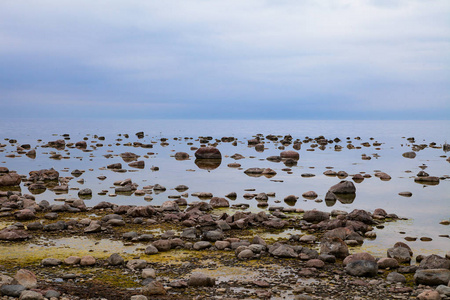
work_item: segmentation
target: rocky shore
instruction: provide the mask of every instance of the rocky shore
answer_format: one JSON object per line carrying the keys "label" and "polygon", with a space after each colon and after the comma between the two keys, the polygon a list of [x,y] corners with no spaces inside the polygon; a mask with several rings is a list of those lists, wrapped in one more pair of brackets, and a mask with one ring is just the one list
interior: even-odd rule
{"label": "rocky shore", "polygon": [[[54,202],[38,199],[38,195],[47,189],[58,195],[69,192],[71,180],[83,174],[83,170],[74,169],[67,178],[54,169],[31,170],[28,175],[21,175],[6,167],[0,167],[0,271],[0,299],[131,299],[135,300],[158,299],[450,299],[450,252],[448,248],[445,255],[414,253],[407,243],[399,241],[391,245],[383,256],[376,257],[360,249],[365,241],[377,239],[375,230],[406,219],[379,207],[370,211],[361,209],[323,211],[314,209],[306,210],[288,205],[297,201],[300,196],[290,195],[283,199],[287,206],[269,204],[268,200],[276,193],[247,191],[243,198],[256,201],[259,211],[253,211],[248,203],[233,203],[237,193],[215,196],[209,192],[188,193],[189,187],[183,184],[172,188],[180,194],[168,196],[161,205],[130,205],[106,200],[89,207],[88,200],[96,196],[91,188],[77,189],[77,198],[62,198]],[[222,156],[216,143],[236,143],[235,138],[228,137],[212,143],[212,139],[205,137],[199,139],[203,147],[193,147],[194,155],[184,152],[173,153],[176,160],[187,160],[194,156],[198,168],[213,170],[221,164]],[[366,173],[350,175],[343,171],[336,172],[330,169],[323,174],[339,178],[337,183],[329,187],[324,199],[328,203],[336,202],[351,203],[356,197],[356,183],[372,176]],[[288,168],[297,165],[300,146],[308,141],[319,148],[339,142],[321,137],[302,142],[286,135],[280,142],[283,146],[279,156],[269,156],[266,161],[281,162]],[[114,182],[114,193],[106,189],[97,194],[114,196],[120,194],[141,196],[147,201],[168,188],[157,184],[140,187],[131,176]],[[67,148],[90,151],[86,141],[69,143],[62,139],[49,142],[42,146],[61,150]],[[146,164],[139,155],[124,151],[119,157],[131,168],[144,169]],[[278,171],[271,168],[247,168],[244,172],[247,176],[274,178]],[[431,176],[423,170],[413,180],[426,184],[439,184],[447,176]],[[24,154],[34,159],[37,152],[28,145],[19,145],[17,155]],[[127,173],[124,164],[115,162],[102,168],[117,173]],[[248,146],[264,152],[263,137],[248,139]],[[321,202],[316,191],[306,191],[301,196],[305,199]],[[229,168],[240,168],[239,160],[245,157],[236,153]],[[373,175],[383,180],[391,180],[390,174],[380,171]],[[152,148],[151,143],[133,142],[133,147]],[[414,159],[415,151],[404,153],[405,158]],[[65,155],[54,152],[51,159],[62,159]],[[96,147],[100,147],[102,138],[96,136]],[[72,246],[61,246],[62,240],[70,242]],[[310,173],[302,173],[303,178],[315,177]],[[145,136],[143,132],[135,134],[140,140]],[[29,193],[22,193],[21,186],[28,188]],[[410,197],[410,192],[401,192],[403,197]],[[107,242],[119,245],[119,251],[113,247]],[[266,136],[267,140],[275,140],[276,136]],[[291,144],[294,150],[284,150]],[[107,177],[98,176],[100,182]],[[354,145],[347,143],[348,150]],[[13,145],[18,141],[8,140]]]}

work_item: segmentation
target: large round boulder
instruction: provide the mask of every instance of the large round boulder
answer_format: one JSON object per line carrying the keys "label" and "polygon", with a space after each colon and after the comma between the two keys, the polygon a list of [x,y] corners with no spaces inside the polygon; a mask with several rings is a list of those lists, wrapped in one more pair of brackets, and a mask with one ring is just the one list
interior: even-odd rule
{"label": "large round boulder", "polygon": [[217,148],[213,147],[200,147],[195,153],[195,157],[198,159],[221,159],[222,157],[221,153],[220,152]]}

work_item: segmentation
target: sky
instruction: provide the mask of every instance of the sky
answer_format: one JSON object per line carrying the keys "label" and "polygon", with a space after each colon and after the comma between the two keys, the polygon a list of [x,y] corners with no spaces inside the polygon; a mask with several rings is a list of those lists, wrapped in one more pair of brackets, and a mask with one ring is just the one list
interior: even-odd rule
{"label": "sky", "polygon": [[450,119],[450,0],[445,0],[281,0],[277,1],[249,0],[167,0],[163,1],[143,0],[76,0],[0,0],[0,108],[2,118],[65,118],[258,119]]}

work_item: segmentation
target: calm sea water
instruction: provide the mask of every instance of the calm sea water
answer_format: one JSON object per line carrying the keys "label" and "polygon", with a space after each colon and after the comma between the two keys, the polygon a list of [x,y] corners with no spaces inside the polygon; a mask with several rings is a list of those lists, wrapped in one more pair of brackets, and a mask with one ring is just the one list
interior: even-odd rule
{"label": "calm sea water", "polygon": [[[365,242],[363,248],[379,255],[384,255],[387,248],[407,237],[432,237],[432,242],[407,242],[413,249],[415,254],[432,253],[444,254],[450,250],[450,239],[438,235],[450,235],[450,227],[438,223],[450,219],[450,179],[443,180],[436,186],[414,183],[414,176],[423,168],[432,176],[444,177],[450,174],[450,163],[446,160],[448,155],[440,146],[450,142],[450,121],[335,121],[187,120],[0,120],[0,142],[7,145],[0,154],[0,165],[26,175],[33,170],[54,168],[60,172],[60,176],[70,176],[71,171],[78,169],[87,171],[79,178],[85,179],[83,184],[70,180],[70,188],[91,188],[94,192],[92,199],[85,201],[89,207],[103,200],[119,204],[148,205],[143,196],[126,196],[108,197],[114,190],[113,182],[130,178],[140,186],[160,184],[166,187],[168,191],[152,195],[154,199],[149,203],[157,205],[167,200],[168,196],[181,194],[173,189],[180,184],[189,186],[187,202],[198,201],[191,193],[205,191],[221,197],[230,192],[237,192],[238,198],[230,203],[249,203],[252,210],[258,210],[256,200],[247,200],[242,197],[246,189],[255,189],[254,193],[265,192],[275,192],[277,196],[269,199],[269,205],[288,206],[283,200],[285,196],[293,194],[300,197],[293,207],[309,210],[314,208],[325,211],[336,209],[350,211],[356,208],[372,211],[377,208],[383,208],[389,213],[394,213],[409,220],[386,224],[385,229],[376,229],[378,239]],[[266,161],[267,156],[279,155],[281,143],[265,140],[265,152],[256,152],[246,141],[257,134],[291,135],[294,140],[323,135],[328,139],[341,138],[342,151],[334,151],[334,144],[327,145],[325,149],[311,148],[311,143],[304,143],[299,151],[300,159],[290,172],[283,171],[285,164]],[[356,199],[350,203],[337,202],[333,204],[302,199],[301,194],[313,190],[323,199],[329,187],[340,181],[337,177],[329,177],[322,174],[330,166],[336,171],[343,170],[350,174],[365,172],[373,176],[360,183],[355,183],[357,190]],[[237,139],[237,145],[220,142],[217,147],[224,156],[219,167],[208,170],[197,167],[191,147],[200,145],[198,136],[212,136],[213,140],[231,136]],[[102,147],[90,148],[93,152],[86,152],[76,149],[57,150],[39,147],[49,141],[62,138],[61,134],[70,134],[70,143],[86,139],[89,146],[103,143]],[[130,168],[118,155],[124,152],[137,153],[147,166],[142,170]],[[16,145],[29,144],[37,150],[37,157],[32,159],[25,156],[10,158],[5,155],[15,153]],[[417,152],[416,159],[402,158],[402,153],[411,151],[412,143],[408,142],[408,137],[415,137],[415,144],[425,144],[436,143],[437,148],[429,147]],[[247,176],[243,170],[252,167],[271,168],[278,173],[272,178]],[[76,198],[78,190],[70,190],[66,195],[55,195],[50,189],[36,196],[37,201],[45,199],[51,201],[59,197]],[[102,168],[120,161],[128,173],[116,173]],[[177,161],[173,156],[178,150],[191,154],[191,160]],[[393,179],[384,182],[372,175],[379,170],[388,173]],[[148,149],[123,145],[137,141],[143,143],[152,143],[154,148]],[[49,159],[52,151],[62,154],[65,158],[60,160]],[[246,158],[236,161],[229,157],[237,152]],[[230,162],[239,162],[242,169],[228,168]],[[410,191],[414,195],[408,198],[397,195],[403,191]],[[144,139],[138,139],[134,133],[141,131],[145,133]],[[351,142],[358,149],[346,149],[347,141]],[[96,195],[100,190],[109,190],[106,196]],[[17,144],[11,145],[7,138],[18,140]],[[167,138],[167,146],[161,145],[161,138]],[[97,140],[94,135],[106,137],[104,141]],[[305,173],[313,173],[314,177],[301,177]],[[372,158],[366,161],[361,158],[364,154]],[[101,174],[107,177],[104,181],[97,179]],[[159,171],[151,171],[153,165],[159,167]],[[30,193],[26,187],[22,187],[22,193]],[[370,142],[370,147],[362,146],[363,142]],[[380,142],[381,146],[373,146],[373,142]],[[113,158],[105,158],[105,154],[112,154]],[[124,138],[123,134],[129,134],[129,138]],[[292,150],[291,144],[285,150]]]}

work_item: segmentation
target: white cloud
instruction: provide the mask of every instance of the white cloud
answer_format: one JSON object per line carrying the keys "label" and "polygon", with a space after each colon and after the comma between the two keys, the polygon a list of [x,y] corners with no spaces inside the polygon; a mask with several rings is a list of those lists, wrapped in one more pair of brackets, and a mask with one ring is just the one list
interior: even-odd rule
{"label": "white cloud", "polygon": [[357,1],[343,0],[301,1],[287,0],[274,2],[251,0],[206,1],[202,0],[184,1],[71,1],[40,0],[32,2],[0,1],[0,55],[17,60],[18,65],[22,58],[54,58],[108,74],[104,84],[113,84],[173,100],[188,97],[200,101],[210,99],[225,99],[225,94],[234,97],[272,99],[278,95],[285,101],[301,98],[334,94],[338,97],[361,100],[360,109],[379,107],[379,103],[385,103],[387,107],[398,109],[402,102],[395,100],[407,95],[413,107],[419,107],[426,98],[433,107],[445,106],[450,84],[450,43],[448,39],[450,32],[450,3],[446,0],[367,0]]}

